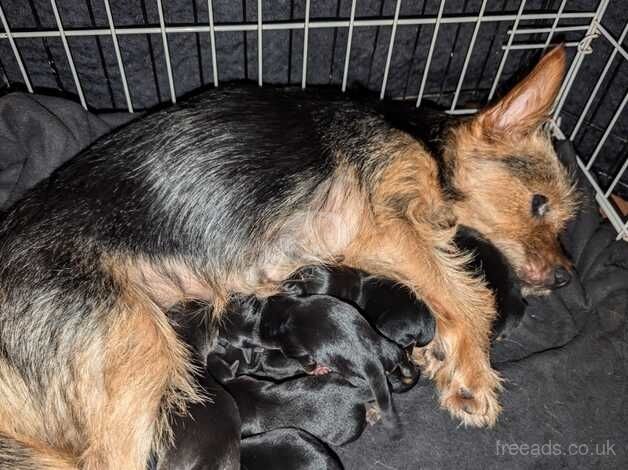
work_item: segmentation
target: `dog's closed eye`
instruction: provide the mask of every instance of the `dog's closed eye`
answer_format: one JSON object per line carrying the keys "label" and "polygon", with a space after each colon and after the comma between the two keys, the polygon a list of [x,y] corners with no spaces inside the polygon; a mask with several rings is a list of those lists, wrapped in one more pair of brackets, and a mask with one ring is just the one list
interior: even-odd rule
{"label": "dog's closed eye", "polygon": [[532,198],[531,207],[532,214],[537,217],[543,217],[549,210],[549,205],[547,197],[541,194],[534,194]]}

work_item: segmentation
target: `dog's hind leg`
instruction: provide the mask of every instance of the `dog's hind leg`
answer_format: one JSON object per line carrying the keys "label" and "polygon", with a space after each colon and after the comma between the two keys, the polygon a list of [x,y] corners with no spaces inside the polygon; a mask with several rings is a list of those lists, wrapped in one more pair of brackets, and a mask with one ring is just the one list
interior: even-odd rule
{"label": "dog's hind leg", "polygon": [[185,409],[186,403],[200,400],[190,369],[189,353],[179,340],[163,312],[141,295],[124,291],[103,312],[89,311],[90,323],[81,330],[72,332],[74,341],[63,346],[69,349],[57,355],[61,358],[56,374],[41,383],[0,360],[0,469],[24,469],[145,470],[151,450],[159,452],[161,446],[169,437],[168,417],[170,412]]}
{"label": "dog's hind leg", "polygon": [[173,411],[184,411],[187,402],[200,400],[190,369],[188,351],[179,341],[173,328],[168,324],[165,314],[146,299],[133,295],[122,295],[116,310],[110,314],[112,318],[104,341],[103,374],[103,396],[89,418],[87,433],[90,441],[81,458],[83,468],[90,469],[111,468],[144,469],[151,450],[159,452],[161,446],[169,437],[168,414]]}
{"label": "dog's hind leg", "polygon": [[0,433],[0,470],[30,470],[34,469],[51,470],[74,470],[78,468],[75,461],[71,455],[63,453],[42,444],[37,444],[33,442],[22,441],[16,438]]}

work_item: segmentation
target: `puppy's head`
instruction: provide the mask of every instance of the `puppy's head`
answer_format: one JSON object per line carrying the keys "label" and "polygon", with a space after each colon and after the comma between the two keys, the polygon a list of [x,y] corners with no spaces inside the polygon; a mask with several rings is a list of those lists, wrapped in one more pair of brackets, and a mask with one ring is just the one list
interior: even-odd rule
{"label": "puppy's head", "polygon": [[508,93],[494,104],[488,106],[471,119],[460,122],[451,129],[445,157],[453,162],[456,186],[461,196],[454,207],[459,222],[479,231],[504,253],[529,292],[538,293],[563,286],[569,282],[572,268],[559,243],[558,236],[575,212],[577,205],[577,199],[571,177],[556,156],[546,123],[563,80],[566,59],[564,48],[560,45],[544,56],[532,71]]}

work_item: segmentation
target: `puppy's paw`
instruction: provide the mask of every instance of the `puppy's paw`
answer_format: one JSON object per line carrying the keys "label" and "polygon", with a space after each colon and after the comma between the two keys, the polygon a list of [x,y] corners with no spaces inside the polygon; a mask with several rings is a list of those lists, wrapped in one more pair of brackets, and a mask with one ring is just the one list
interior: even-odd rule
{"label": "puppy's paw", "polygon": [[437,377],[441,395],[440,401],[442,407],[448,410],[452,416],[460,420],[463,425],[477,427],[493,427],[501,410],[498,400],[498,393],[502,388],[499,376],[493,370],[489,369],[485,371],[475,370],[470,376],[459,370],[441,372],[447,374],[450,381],[442,377]]}
{"label": "puppy's paw", "polygon": [[421,370],[428,377],[433,378],[443,366],[446,356],[443,347],[435,340],[431,342],[431,343],[424,347],[418,348],[416,347],[412,349],[411,359]]}

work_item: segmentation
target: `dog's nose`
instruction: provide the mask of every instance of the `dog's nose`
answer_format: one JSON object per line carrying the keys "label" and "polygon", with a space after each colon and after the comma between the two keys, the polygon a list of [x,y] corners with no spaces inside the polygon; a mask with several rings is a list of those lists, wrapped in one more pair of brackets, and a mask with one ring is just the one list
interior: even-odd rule
{"label": "dog's nose", "polygon": [[571,279],[571,275],[564,267],[558,266],[554,272],[554,287],[557,288],[563,287],[569,283]]}

